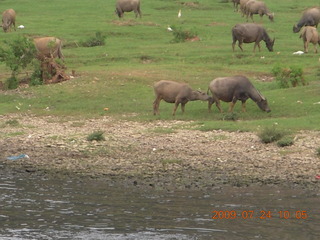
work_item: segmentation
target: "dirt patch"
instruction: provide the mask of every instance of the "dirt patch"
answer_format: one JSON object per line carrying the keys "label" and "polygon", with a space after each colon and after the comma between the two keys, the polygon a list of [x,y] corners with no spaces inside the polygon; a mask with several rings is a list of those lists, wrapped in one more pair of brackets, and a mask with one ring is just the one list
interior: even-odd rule
{"label": "dirt patch", "polygon": [[151,26],[159,26],[158,24],[151,22],[143,22],[137,21],[133,19],[128,19],[130,20],[114,20],[113,19],[112,24],[120,26],[134,26],[138,25]]}
{"label": "dirt patch", "polygon": [[[108,117],[102,117],[98,119],[66,120],[50,117],[34,117],[27,115],[0,116],[0,144],[1,148],[0,157],[1,164],[14,169],[32,174],[40,172],[55,174],[71,174],[80,176],[101,177],[111,181],[116,181],[131,185],[171,189],[194,188],[201,189],[210,188],[225,184],[240,186],[247,186],[253,184],[283,184],[303,186],[309,188],[319,188],[319,181],[315,177],[320,174],[320,160],[316,153],[317,144],[320,140],[320,132],[301,132],[296,135],[294,145],[282,149],[275,144],[263,144],[255,133],[229,132],[216,130],[205,132],[192,129],[190,122],[180,121],[162,121],[142,122],[121,121]],[[89,134],[98,130],[104,131],[105,141],[97,142],[90,142],[85,139]],[[15,156],[26,153],[30,158],[15,160],[7,160],[7,156]]]}
{"label": "dirt patch", "polygon": [[200,4],[199,2],[181,2],[180,4],[187,7],[192,8],[199,8]]}
{"label": "dirt patch", "polygon": [[225,23],[217,22],[213,22],[206,25],[207,26],[227,26],[227,24]]}

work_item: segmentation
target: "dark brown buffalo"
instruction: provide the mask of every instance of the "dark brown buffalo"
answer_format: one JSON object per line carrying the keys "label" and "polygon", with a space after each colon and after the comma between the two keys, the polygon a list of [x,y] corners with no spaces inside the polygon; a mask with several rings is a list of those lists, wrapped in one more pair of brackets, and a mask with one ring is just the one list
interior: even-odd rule
{"label": "dark brown buffalo", "polygon": [[295,33],[299,32],[302,27],[305,26],[313,26],[317,27],[320,21],[320,7],[312,7],[303,12],[303,14],[301,18],[297,24],[293,26],[293,32]]}
{"label": "dark brown buffalo", "polygon": [[138,15],[139,15],[141,19],[140,1],[141,0],[117,0],[116,5],[116,12],[119,18],[122,18],[124,13],[125,12],[129,12],[134,11],[136,17],[136,19]]}
{"label": "dark brown buffalo", "polygon": [[271,111],[265,98],[252,84],[248,78],[244,76],[235,76],[231,77],[225,77],[217,78],[211,81],[208,88],[208,93],[210,89],[212,94],[212,98],[209,102],[208,108],[211,112],[211,107],[214,102],[221,113],[222,111],[220,104],[220,100],[226,102],[230,102],[229,112],[232,112],[235,104],[239,99],[242,103],[242,111],[245,112],[246,110],[245,103],[249,98],[253,100],[258,106],[262,110],[267,112]]}
{"label": "dark brown buffalo", "polygon": [[254,46],[254,53],[257,45],[259,49],[260,52],[260,41],[265,41],[266,45],[266,46],[271,53],[272,53],[275,40],[275,39],[271,40],[265,29],[260,25],[255,23],[242,23],[244,24],[239,24],[235,25],[232,29],[232,36],[233,40],[232,47],[234,52],[234,48],[237,41],[238,41],[238,45],[241,50],[243,51],[242,46],[243,43],[255,43]]}

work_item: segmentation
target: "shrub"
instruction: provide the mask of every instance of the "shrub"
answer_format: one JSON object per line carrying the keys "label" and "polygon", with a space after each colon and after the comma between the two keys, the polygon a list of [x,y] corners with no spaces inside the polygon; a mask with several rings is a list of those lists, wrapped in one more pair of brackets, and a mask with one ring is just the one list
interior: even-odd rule
{"label": "shrub", "polygon": [[174,39],[171,41],[176,43],[181,42],[183,42],[189,39],[196,37],[198,35],[195,32],[186,30],[182,30],[182,28],[180,27],[171,26],[171,27],[173,31]]}
{"label": "shrub", "polygon": [[289,146],[293,145],[294,141],[292,136],[285,136],[281,138],[277,143],[278,146],[281,147]]}
{"label": "shrub", "polygon": [[262,130],[258,135],[263,143],[269,143],[280,140],[285,134],[285,132],[278,129],[274,125],[271,127],[267,127]]}
{"label": "shrub", "polygon": [[239,117],[238,118],[238,114],[231,112],[232,113],[227,113],[223,115],[222,120],[231,121],[237,121]]}
{"label": "shrub", "polygon": [[306,85],[306,83],[303,77],[303,71],[301,67],[293,66],[288,67],[290,68],[286,68],[279,66],[275,66],[274,68],[273,66],[272,72],[275,77],[277,82],[278,82],[280,88],[289,88],[290,86],[295,87],[299,85]]}
{"label": "shrub", "polygon": [[87,137],[88,142],[89,141],[95,141],[93,140],[98,141],[104,141],[105,139],[104,135],[103,137],[104,132],[102,131],[96,131],[92,133]]}
{"label": "shrub", "polygon": [[81,42],[81,46],[86,47],[102,46],[105,45],[105,41],[106,37],[107,36],[103,35],[100,31],[95,33],[95,37],[93,37],[83,42]]}
{"label": "shrub", "polygon": [[34,70],[31,76],[29,84],[31,86],[42,85],[43,83],[42,75],[42,71],[41,68],[40,63],[39,61],[35,61],[34,64]]}
{"label": "shrub", "polygon": [[320,147],[316,149],[316,153],[319,158],[320,156]]}
{"label": "shrub", "polygon": [[14,89],[18,88],[19,84],[19,82],[17,78],[15,77],[17,76],[12,75],[14,76],[12,76],[5,81],[5,88],[8,89]]}
{"label": "shrub", "polygon": [[13,120],[8,120],[4,123],[7,125],[12,126],[10,127],[15,127],[20,125],[19,121],[16,119],[11,119]]}

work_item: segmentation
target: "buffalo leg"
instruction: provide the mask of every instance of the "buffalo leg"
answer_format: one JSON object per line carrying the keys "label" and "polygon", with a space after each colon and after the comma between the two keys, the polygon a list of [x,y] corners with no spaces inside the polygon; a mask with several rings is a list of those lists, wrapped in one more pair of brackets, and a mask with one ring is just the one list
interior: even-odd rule
{"label": "buffalo leg", "polygon": [[234,102],[231,102],[229,106],[229,108],[228,112],[233,112],[233,111],[235,104]]}
{"label": "buffalo leg", "polygon": [[163,99],[159,96],[157,96],[157,97],[153,103],[153,107],[154,115],[160,114],[159,113],[159,107],[160,101]]}
{"label": "buffalo leg", "polygon": [[212,99],[211,98],[208,102],[208,112],[211,112],[211,109],[212,105],[215,101]]}
{"label": "buffalo leg", "polygon": [[253,18],[253,14],[251,12],[250,17],[252,20],[252,22],[254,22]]}
{"label": "buffalo leg", "polygon": [[304,44],[304,52],[307,53],[308,53],[308,41],[305,41]]}
{"label": "buffalo leg", "polygon": [[234,41],[233,41],[232,45],[233,53],[235,50],[235,46],[236,42]]}
{"label": "buffalo leg", "polygon": [[229,112],[233,112],[234,107],[237,101],[237,97],[236,99],[235,96],[230,104],[228,112],[229,110]]}
{"label": "buffalo leg", "polygon": [[216,106],[220,112],[221,114],[223,112],[220,105],[220,101],[218,101],[220,100],[216,101]]}
{"label": "buffalo leg", "polygon": [[238,45],[241,50],[242,51],[243,51],[242,44],[243,43],[239,41]]}
{"label": "buffalo leg", "polygon": [[174,107],[172,115],[175,116],[176,111],[180,103],[177,101],[176,100]]}
{"label": "buffalo leg", "polygon": [[242,101],[242,112],[246,112],[246,101]]}
{"label": "buffalo leg", "polygon": [[185,107],[186,103],[181,103],[181,108],[183,114],[185,111]]}

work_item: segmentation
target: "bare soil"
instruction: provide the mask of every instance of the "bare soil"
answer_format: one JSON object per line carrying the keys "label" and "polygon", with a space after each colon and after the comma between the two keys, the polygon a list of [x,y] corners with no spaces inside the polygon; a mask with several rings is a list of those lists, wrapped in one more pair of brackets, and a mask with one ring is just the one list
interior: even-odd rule
{"label": "bare soil", "polygon": [[[53,117],[38,117],[27,115],[9,115],[0,117],[0,168],[13,170],[29,174],[40,174],[68,175],[86,177],[103,178],[107,181],[123,185],[149,187],[160,189],[204,189],[218,187],[222,185],[247,186],[254,184],[275,184],[295,186],[311,189],[319,188],[320,160],[316,153],[320,140],[320,132],[306,131],[296,133],[294,145],[286,147],[279,147],[275,144],[263,144],[255,133],[245,132],[228,132],[220,130],[209,131],[205,132],[193,129],[192,122],[180,121],[164,121],[138,122],[118,120],[111,117],[102,117],[98,119],[64,119]],[[104,132],[105,141],[87,141],[87,135],[99,130]],[[27,154],[29,158],[8,161],[7,156],[16,156],[22,154]]]}

